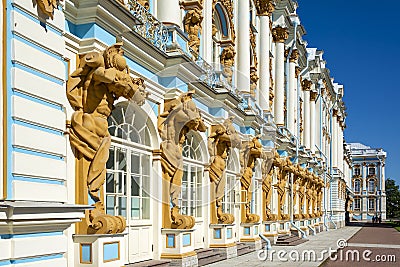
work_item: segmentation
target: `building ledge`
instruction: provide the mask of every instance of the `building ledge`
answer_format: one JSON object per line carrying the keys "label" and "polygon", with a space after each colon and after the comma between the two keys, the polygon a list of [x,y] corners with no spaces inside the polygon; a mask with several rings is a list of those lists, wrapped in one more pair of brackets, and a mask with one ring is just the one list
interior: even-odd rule
{"label": "building ledge", "polygon": [[93,208],[92,206],[84,205],[67,204],[56,202],[16,201],[0,201],[0,234],[11,234],[30,233],[43,232],[43,228],[47,231],[62,231],[68,228],[72,224],[78,222],[85,217],[85,211]]}

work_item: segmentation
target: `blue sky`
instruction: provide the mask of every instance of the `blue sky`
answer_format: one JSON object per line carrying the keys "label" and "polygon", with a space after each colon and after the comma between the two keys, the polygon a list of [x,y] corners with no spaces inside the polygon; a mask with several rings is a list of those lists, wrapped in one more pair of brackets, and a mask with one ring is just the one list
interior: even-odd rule
{"label": "blue sky", "polygon": [[331,74],[335,81],[344,85],[345,91],[345,99],[348,115],[346,122],[345,138],[347,142],[360,142],[373,147],[383,148],[388,154],[386,165],[386,176],[395,179],[400,185],[400,138],[399,134],[400,126],[400,27],[399,21],[400,1],[394,0],[379,2],[368,0],[338,0],[332,1],[310,0],[298,0],[299,6],[297,12],[307,33],[303,38],[308,42],[308,47],[316,47],[324,51],[324,56]]}

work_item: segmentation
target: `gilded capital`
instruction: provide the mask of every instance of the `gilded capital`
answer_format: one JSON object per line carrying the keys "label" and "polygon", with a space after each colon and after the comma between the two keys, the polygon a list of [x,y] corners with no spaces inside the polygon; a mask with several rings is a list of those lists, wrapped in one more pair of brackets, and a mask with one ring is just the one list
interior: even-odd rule
{"label": "gilded capital", "polygon": [[275,4],[273,0],[256,0],[254,1],[256,8],[258,17],[259,16],[270,16],[275,9]]}
{"label": "gilded capital", "polygon": [[318,92],[316,91],[310,91],[310,101],[315,101],[318,95]]}
{"label": "gilded capital", "polygon": [[150,10],[150,4],[149,2],[151,1],[147,0],[138,0],[139,4],[143,6],[146,10]]}
{"label": "gilded capital", "polygon": [[278,27],[273,28],[272,33],[274,42],[283,43],[289,36],[289,34],[287,28],[284,28],[280,26],[276,26]]}
{"label": "gilded capital", "polygon": [[303,80],[301,84],[302,90],[307,91],[309,91],[311,88],[312,84],[313,84],[311,80],[305,80],[307,79]]}
{"label": "gilded capital", "polygon": [[297,66],[295,68],[295,77],[298,78],[301,72],[301,68]]}
{"label": "gilded capital", "polygon": [[[299,56],[299,53],[297,49],[293,49],[289,59],[290,61],[290,62],[294,63],[298,60]],[[285,50],[285,57],[287,58],[289,55],[290,49],[286,49],[288,50]]]}

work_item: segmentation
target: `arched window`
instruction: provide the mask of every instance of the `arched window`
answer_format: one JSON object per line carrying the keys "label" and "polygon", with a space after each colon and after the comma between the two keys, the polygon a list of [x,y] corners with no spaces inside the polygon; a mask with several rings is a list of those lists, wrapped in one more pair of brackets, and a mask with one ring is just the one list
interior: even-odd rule
{"label": "arched window", "polygon": [[375,191],[375,180],[373,179],[369,179],[368,182],[368,192],[370,193],[374,193]]}
{"label": "arched window", "polygon": [[354,192],[359,193],[360,193],[361,185],[361,181],[359,179],[355,179],[357,180],[354,180]]}
{"label": "arched window", "polygon": [[354,201],[354,209],[355,211],[359,211],[361,210],[362,200],[359,198],[355,198]]}
{"label": "arched window", "polygon": [[181,194],[179,198],[179,204],[183,215],[188,215],[196,217],[202,217],[202,208],[203,176],[204,168],[201,143],[201,138],[193,132],[189,132],[185,141],[183,145],[183,168],[182,189]]}
{"label": "arched window", "polygon": [[223,48],[228,42],[232,43],[232,35],[230,21],[229,17],[225,8],[221,3],[216,3],[213,16],[213,61],[218,64],[220,62],[219,58]]}
{"label": "arched window", "polygon": [[368,198],[368,211],[375,211],[375,200],[376,202],[375,198]]}
{"label": "arched window", "polygon": [[112,215],[120,215],[126,217],[128,223],[134,220],[146,220],[150,219],[151,209],[150,210],[151,166],[151,151],[150,126],[151,122],[142,109],[135,104],[125,101],[117,104],[109,119],[109,131],[112,137],[112,143],[110,149],[109,158],[106,165],[107,169],[106,184],[105,183],[106,195],[106,213]]}

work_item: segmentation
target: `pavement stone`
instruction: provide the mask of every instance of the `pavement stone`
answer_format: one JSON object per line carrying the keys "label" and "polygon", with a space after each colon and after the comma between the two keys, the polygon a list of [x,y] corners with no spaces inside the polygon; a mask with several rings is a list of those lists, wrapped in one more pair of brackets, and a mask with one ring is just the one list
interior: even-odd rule
{"label": "pavement stone", "polygon": [[[308,241],[297,246],[272,246],[272,248],[275,252],[272,258],[265,259],[265,261],[258,259],[258,251],[209,265],[211,267],[222,267],[245,266],[275,266],[290,267],[294,266],[309,267],[313,267],[318,266],[326,260],[331,255],[327,254],[330,247],[332,251],[337,249],[337,242],[339,239],[348,240],[362,228],[359,226],[346,227],[348,226],[334,230],[324,231],[313,236],[313,235],[308,236],[309,241]],[[315,261],[303,261],[301,256],[303,255],[304,251],[311,251],[309,250],[315,251],[316,259]],[[287,253],[281,257],[288,261],[281,261],[276,254],[280,251]],[[323,250],[326,250],[322,258],[320,255]],[[297,253],[299,253],[299,257],[297,260]]]}
{"label": "pavement stone", "polygon": [[[370,224],[364,224],[364,227],[355,235],[350,239],[348,241],[348,246],[343,249],[338,251],[336,260],[329,259],[321,266],[328,267],[333,267],[349,266],[356,267],[375,266],[380,267],[399,266],[400,256],[400,232],[385,224],[378,224],[374,225]],[[367,253],[365,258],[363,257],[363,253]]]}

